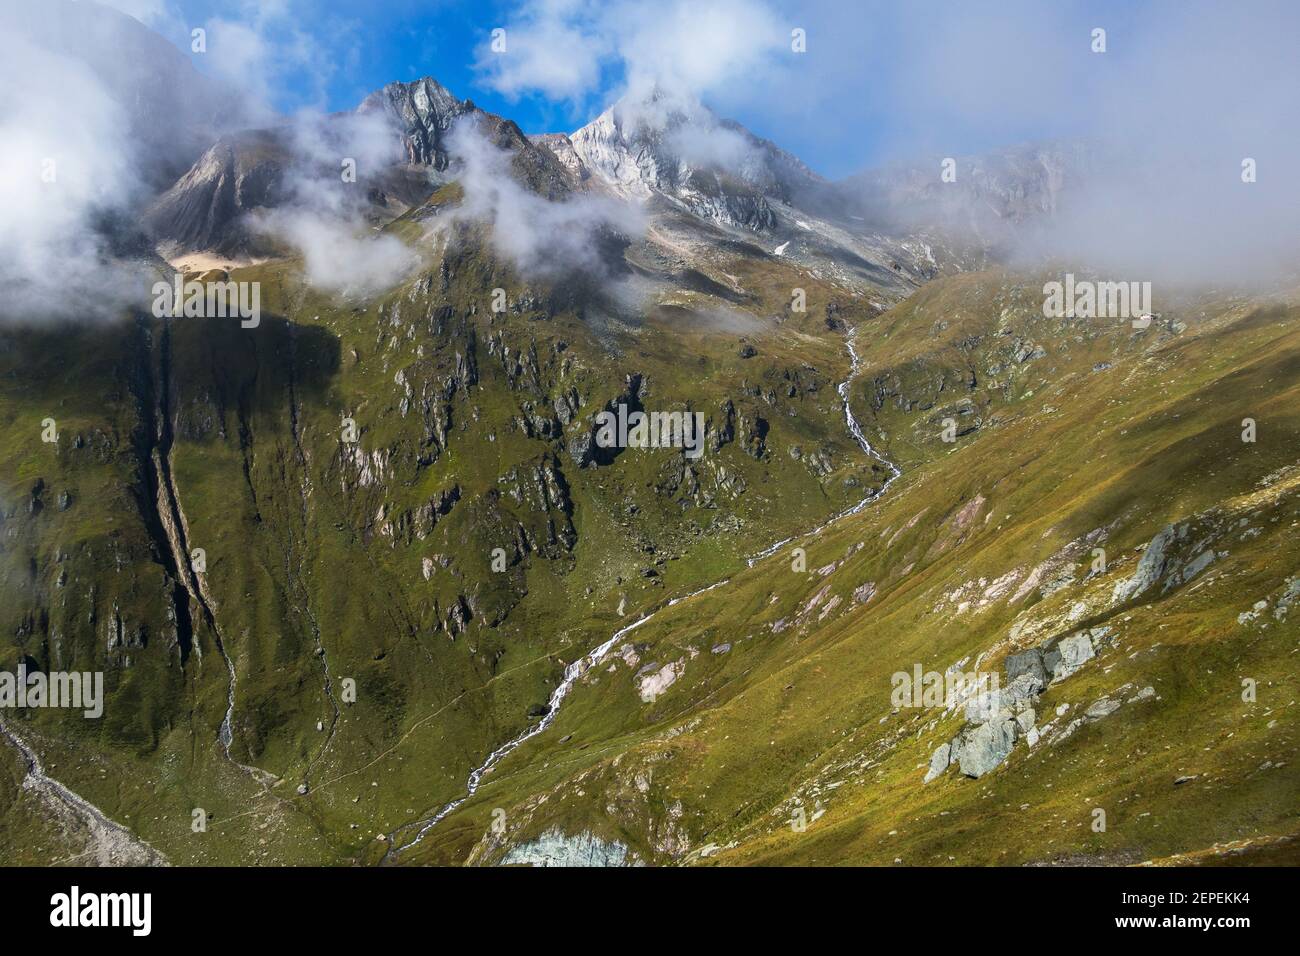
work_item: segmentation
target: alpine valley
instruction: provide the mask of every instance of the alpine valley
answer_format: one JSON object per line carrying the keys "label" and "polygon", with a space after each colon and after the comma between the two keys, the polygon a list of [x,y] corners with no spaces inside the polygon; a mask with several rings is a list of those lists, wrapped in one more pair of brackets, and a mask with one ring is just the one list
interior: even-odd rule
{"label": "alpine valley", "polygon": [[[1085,142],[1043,142],[957,160],[952,184],[934,166],[893,166],[835,181],[712,110],[661,90],[619,101],[574,132],[532,136],[430,78],[390,84],[314,122],[254,116],[157,33],[106,6],[50,0],[44,37],[95,75],[112,58],[138,66],[111,89],[142,173],[131,208],[98,222],[96,262],[134,292],[110,307],[48,311],[6,287],[0,353],[0,672],[103,674],[102,717],[63,707],[0,707],[0,857],[12,864],[624,865],[1277,863],[1298,859],[1300,577],[1300,286],[1155,285],[1150,313],[1118,317],[1043,308],[1047,283],[1105,281],[1086,260],[1025,264],[1008,250],[1052,218],[1106,158]],[[259,316],[150,310],[150,289],[180,280],[256,292]],[[600,441],[600,424],[639,412],[703,424],[698,443]],[[933,674],[938,687],[974,671],[993,678],[975,692],[897,697],[895,675]],[[59,21],[74,19],[111,43],[81,44]]]}

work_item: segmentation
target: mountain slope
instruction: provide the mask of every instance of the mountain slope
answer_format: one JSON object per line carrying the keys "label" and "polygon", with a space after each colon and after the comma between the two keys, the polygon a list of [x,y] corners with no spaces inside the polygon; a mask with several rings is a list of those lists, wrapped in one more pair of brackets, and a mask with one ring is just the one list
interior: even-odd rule
{"label": "mountain slope", "polygon": [[[1259,836],[1294,838],[1296,720],[1286,659],[1296,646],[1297,554],[1288,530],[1300,521],[1296,306],[1220,298],[1184,301],[1164,326],[1143,332],[1035,317],[1034,285],[982,274],[938,283],[858,332],[866,370],[855,387],[855,406],[905,473],[881,500],[638,628],[577,686],[552,728],[496,768],[477,796],[412,849],[411,862],[575,860],[593,851],[649,862],[946,864],[1140,861]],[[994,764],[973,780],[954,767],[925,782],[936,749],[980,726],[956,708],[891,708],[892,673],[981,667],[1009,685],[1008,654],[1087,633],[1094,657],[1027,699],[1035,735],[1017,729],[1009,753],[971,750]],[[967,410],[979,425],[951,446],[941,440],[942,420]],[[1016,339],[1046,343],[1046,355],[1016,363]],[[1254,417],[1269,437],[1243,444],[1241,418]],[[807,548],[806,571],[792,570],[794,546]],[[1106,571],[1092,571],[1097,545],[1106,549]],[[1242,700],[1244,678],[1254,681],[1256,700]],[[492,808],[504,809],[505,829],[493,829]],[[1095,808],[1107,813],[1104,832],[1093,830]]]}
{"label": "mountain slope", "polygon": [[[0,729],[0,842],[9,860],[199,864],[1049,863],[1291,858],[1295,841],[1295,654],[1300,473],[1300,300],[1295,292],[1167,291],[1149,322],[1044,318],[1042,276],[983,270],[992,249],[1065,201],[1075,161],[1046,146],[968,166],[948,194],[923,170],[831,185],[775,146],[700,108],[662,99],[620,104],[572,135],[530,136],[427,79],[385,86],[348,114],[234,130],[200,89],[184,147],[151,173],[158,195],[143,219],[187,279],[258,283],[261,319],[158,318],[139,308],[76,323],[29,315],[0,328],[0,670],[102,672],[107,692],[101,719],[53,708],[7,708]],[[338,250],[335,270],[395,248],[414,265],[399,278],[329,293],[318,268],[264,227],[286,215],[304,216]],[[702,452],[601,442],[600,415],[620,411],[700,415]],[[958,669],[999,677],[997,697],[899,703],[896,676]],[[187,78],[174,50],[126,85]],[[132,247],[152,283],[177,273]]]}
{"label": "mountain slope", "polygon": [[[674,288],[672,274],[660,275],[648,308],[632,310],[566,284],[526,282],[496,257],[480,228],[457,226],[404,286],[361,306],[312,292],[292,258],[229,273],[232,279],[261,282],[263,321],[252,331],[226,320],[135,320],[98,329],[5,328],[4,440],[16,467],[3,476],[6,666],[22,654],[42,669],[71,664],[106,671],[105,722],[31,713],[16,725],[60,781],[136,831],[173,862],[366,860],[375,831],[391,832],[460,790],[466,766],[528,724],[565,667],[606,625],[738,563],[773,533],[808,527],[883,479],[844,433],[832,383],[846,368],[839,328],[870,310],[863,298],[776,263],[757,270],[743,255],[719,253],[717,267],[737,278],[726,297]],[[592,443],[595,412],[622,403],[653,409],[699,409],[707,420],[707,454],[696,463],[675,449],[603,451]],[[205,809],[221,838],[196,839],[188,823],[195,805]],[[40,420],[52,405],[59,423],[59,442],[42,443]],[[807,287],[808,312],[790,311],[789,287]],[[493,287],[506,289],[508,310],[491,312]],[[204,570],[193,570],[193,549],[204,549]],[[345,699],[345,680],[355,681],[356,704]]]}

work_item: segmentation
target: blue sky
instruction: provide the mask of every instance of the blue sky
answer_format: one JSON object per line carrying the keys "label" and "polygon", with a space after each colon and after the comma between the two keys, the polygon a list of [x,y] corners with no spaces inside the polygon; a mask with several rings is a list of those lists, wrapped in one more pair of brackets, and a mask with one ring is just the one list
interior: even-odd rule
{"label": "blue sky", "polygon": [[[1216,135],[1255,116],[1234,90],[1276,82],[1280,62],[1295,60],[1286,38],[1300,31],[1299,5],[1263,1],[1226,5],[1185,0],[1058,2],[1020,0],[783,2],[779,0],[511,0],[377,0],[363,4],[306,0],[106,0],[139,16],[180,45],[193,25],[209,26],[209,53],[192,59],[205,72],[224,72],[283,112],[304,108],[348,109],[383,83],[432,75],[458,95],[517,121],[526,132],[571,131],[593,117],[629,85],[650,80],[674,85],[799,156],[824,176],[841,176],[890,159],[969,154],[1028,140],[1074,135],[1142,136],[1141,124],[1169,122],[1168,91],[1178,89],[1177,119]],[[507,55],[492,55],[487,42],[496,27],[507,29]],[[805,30],[808,50],[798,55],[789,48],[792,28]],[[1105,54],[1093,52],[1092,29],[1106,29]]]}

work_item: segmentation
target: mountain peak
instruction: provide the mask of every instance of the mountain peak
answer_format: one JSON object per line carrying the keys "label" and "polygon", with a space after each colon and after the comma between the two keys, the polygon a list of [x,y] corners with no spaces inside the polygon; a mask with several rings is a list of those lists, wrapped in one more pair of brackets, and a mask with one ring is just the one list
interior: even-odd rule
{"label": "mountain peak", "polygon": [[625,96],[568,138],[575,155],[589,171],[619,195],[645,200],[658,193],[686,205],[693,213],[718,222],[758,231],[770,230],[777,222],[769,202],[789,203],[801,192],[821,181],[804,163],[734,121],[723,119],[698,100],[676,96],[655,86],[646,96]]}
{"label": "mountain peak", "polygon": [[409,82],[392,82],[367,96],[357,108],[359,114],[385,113],[394,123],[400,132],[407,163],[428,165],[440,170],[445,169],[449,158],[442,139],[457,118],[476,109],[471,101],[459,99],[434,78],[428,76]]}

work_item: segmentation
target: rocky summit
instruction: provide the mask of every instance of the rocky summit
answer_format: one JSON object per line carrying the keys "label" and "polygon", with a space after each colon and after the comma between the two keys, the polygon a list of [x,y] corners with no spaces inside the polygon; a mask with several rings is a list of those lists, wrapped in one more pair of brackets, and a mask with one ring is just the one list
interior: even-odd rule
{"label": "rocky summit", "polygon": [[[0,855],[10,864],[703,866],[825,864],[901,866],[1295,862],[1300,779],[1295,672],[1300,613],[1300,282],[1284,271],[1223,282],[1184,275],[1158,281],[1150,310],[1124,315],[1111,285],[1151,276],[1107,258],[1124,243],[1026,256],[1125,158],[1080,136],[894,164],[832,178],[672,84],[625,85],[561,132],[477,104],[448,76],[391,82],[330,112],[255,109],[143,23],[99,5],[56,0],[42,21],[5,24],[99,90],[128,188],[79,219],[61,205],[50,235],[32,218],[0,281]],[[1091,311],[1046,309],[1046,287],[1069,273],[1098,291]],[[133,64],[125,71],[60,23],[89,23]],[[51,705],[93,687],[99,674],[103,701]],[[40,298],[49,276],[76,292]]]}

